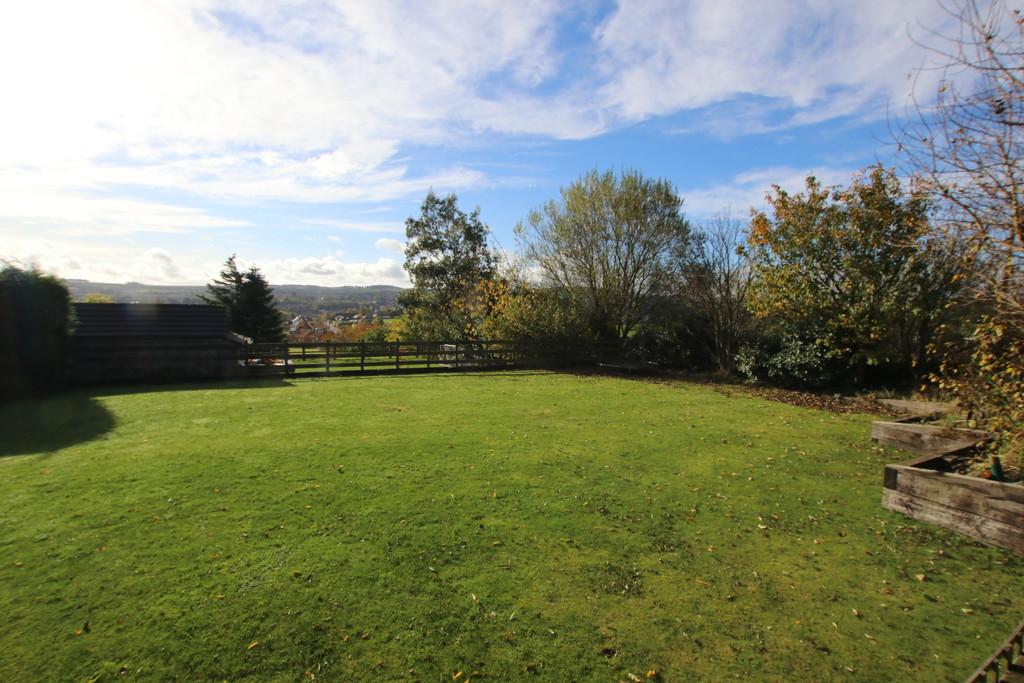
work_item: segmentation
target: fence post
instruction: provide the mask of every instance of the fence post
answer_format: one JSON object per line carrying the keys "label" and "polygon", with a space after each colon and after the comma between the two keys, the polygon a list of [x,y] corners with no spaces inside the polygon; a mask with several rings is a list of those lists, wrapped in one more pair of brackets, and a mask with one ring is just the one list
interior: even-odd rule
{"label": "fence post", "polygon": [[330,342],[325,342],[324,346],[325,350],[325,361],[326,363],[325,374],[330,374],[330,356],[331,346]]}
{"label": "fence post", "polygon": [[400,362],[401,342],[396,342],[395,349],[395,364],[396,370],[400,369]]}
{"label": "fence post", "polygon": [[365,372],[365,358],[366,354],[365,349],[366,342],[363,339],[360,343],[360,372]]}

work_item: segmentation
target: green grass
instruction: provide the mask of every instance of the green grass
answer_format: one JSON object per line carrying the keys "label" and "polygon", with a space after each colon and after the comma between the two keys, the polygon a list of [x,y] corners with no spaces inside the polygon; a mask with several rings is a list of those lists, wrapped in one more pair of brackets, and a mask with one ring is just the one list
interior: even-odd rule
{"label": "green grass", "polygon": [[538,373],[372,377],[77,393],[0,410],[0,680],[304,679],[453,681],[478,680],[626,680],[655,669],[661,679],[962,680],[1005,638],[1021,617],[1021,560],[880,508],[882,465],[904,456],[871,448],[868,416],[841,416],[717,392],[711,387]]}

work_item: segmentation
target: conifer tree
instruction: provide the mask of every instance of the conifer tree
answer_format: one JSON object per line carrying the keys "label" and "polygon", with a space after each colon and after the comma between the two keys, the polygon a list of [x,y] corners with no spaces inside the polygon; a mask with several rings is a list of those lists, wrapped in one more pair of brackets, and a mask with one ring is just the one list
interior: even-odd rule
{"label": "conifer tree", "polygon": [[227,259],[219,277],[207,285],[207,293],[200,298],[208,304],[223,306],[226,310],[230,329],[234,332],[251,338],[256,342],[280,342],[284,340],[283,317],[277,309],[272,289],[260,270],[254,266],[244,273],[237,269],[236,256],[233,255]]}

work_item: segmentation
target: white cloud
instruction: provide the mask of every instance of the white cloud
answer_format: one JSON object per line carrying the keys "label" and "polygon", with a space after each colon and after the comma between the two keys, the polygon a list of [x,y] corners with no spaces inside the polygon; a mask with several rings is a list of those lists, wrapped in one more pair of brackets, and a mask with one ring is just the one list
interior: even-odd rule
{"label": "white cloud", "polygon": [[700,220],[708,218],[724,210],[729,210],[738,217],[745,217],[751,208],[762,209],[766,206],[765,198],[775,184],[789,192],[799,192],[804,189],[807,176],[813,175],[825,186],[849,184],[851,178],[856,169],[831,167],[825,167],[801,169],[790,167],[776,167],[752,169],[736,175],[729,182],[706,187],[682,188],[680,194],[684,200],[684,210],[688,217]]}
{"label": "white cloud", "polygon": [[[186,251],[181,249],[160,247],[141,248],[124,244],[99,245],[80,238],[70,238],[58,241],[25,237],[15,237],[4,241],[0,259],[36,267],[65,278],[83,279],[99,282],[140,282],[150,284],[204,284],[217,275],[223,264],[223,255],[218,249],[202,247]],[[273,284],[314,284],[326,286],[388,284],[406,287],[409,281],[400,263],[396,259],[383,257],[374,261],[346,260],[341,252],[330,254],[297,258],[255,258],[240,251],[236,262],[241,270],[256,264]]]}
{"label": "white cloud", "polygon": [[740,0],[624,0],[597,29],[590,44],[563,46],[556,41],[559,22],[572,22],[580,9],[544,0],[510,3],[322,2],[296,5],[207,0],[164,2],[109,1],[8,3],[0,13],[0,81],[8,106],[0,108],[0,172],[48,178],[61,174],[74,189],[138,185],[177,189],[216,199],[315,202],[382,200],[418,194],[431,187],[461,189],[485,182],[483,172],[458,166],[415,172],[399,155],[403,144],[451,144],[486,131],[568,138],[591,137],[627,122],[757,95],[797,107],[789,125],[852,113],[876,115],[878,99],[906,92],[906,75],[922,54],[905,35],[914,17],[935,14],[933,0],[869,0],[851,5],[824,1],[751,3]]}
{"label": "white cloud", "polygon": [[[835,2],[827,0],[791,0],[758,4],[739,0],[624,0],[595,26],[592,7],[560,0],[489,3],[325,0],[294,4],[260,0],[76,1],[5,2],[0,9],[0,226],[3,248],[45,259],[62,272],[104,277],[205,279],[211,273],[190,254],[92,247],[86,238],[208,231],[246,225],[205,207],[212,200],[246,209],[274,204],[378,202],[494,184],[483,171],[461,162],[418,163],[414,149],[458,149],[486,141],[491,133],[573,139],[590,137],[649,118],[693,109],[698,131],[730,135],[791,127],[841,116],[882,116],[888,97],[900,103],[908,88],[906,76],[924,55],[905,35],[915,17],[935,21],[934,0]],[[406,280],[394,260],[346,262],[334,257],[278,262],[282,277]],[[691,214],[760,203],[769,181],[745,174],[727,183],[684,191]],[[333,231],[400,233],[402,226],[382,221],[306,220]],[[46,248],[14,248],[13,236],[30,233],[51,240]],[[585,39],[583,45],[564,40],[566,30]]]}
{"label": "white cloud", "polygon": [[62,2],[10,4],[0,11],[0,77],[7,100],[18,105],[0,108],[0,164],[20,165],[20,172],[45,174],[58,165],[84,162],[82,173],[90,182],[140,184],[190,190],[207,196],[326,202],[406,196],[432,186],[457,189],[479,183],[483,175],[468,169],[450,168],[416,175],[394,158],[401,142],[444,142],[474,106],[486,109],[487,99],[475,94],[474,83],[501,72],[515,88],[533,86],[554,73],[550,28],[557,4],[530,2],[487,7],[476,3],[425,5],[418,3],[325,3],[283,8],[274,3],[209,2],[205,0],[158,3],[110,0],[93,3]]}
{"label": "white cloud", "polygon": [[[918,19],[929,25],[943,18],[933,0],[866,0],[854,4],[824,1],[752,3],[741,0],[698,0],[682,3],[665,0],[624,0],[597,32],[602,58],[599,64],[607,78],[601,90],[603,102],[631,122],[687,109],[696,109],[750,95],[762,97],[752,128],[779,127],[764,120],[780,105],[797,109],[783,125],[792,126],[851,114],[872,117],[883,115],[888,98],[902,105],[909,91],[908,74],[927,54],[909,39],[908,30],[917,29]],[[728,122],[710,121],[708,126],[726,128]],[[926,93],[934,82],[921,82]]]}
{"label": "white cloud", "polygon": [[405,287],[409,285],[408,279],[401,265],[395,259],[383,258],[370,262],[344,261],[335,256],[328,255],[321,257],[294,258],[275,260],[260,264],[261,269],[271,282],[277,284],[314,284],[326,286],[388,284]]}
{"label": "white cloud", "polygon": [[404,228],[397,224],[390,222],[354,221],[323,219],[308,219],[303,222],[309,225],[328,227],[338,230],[371,233],[396,233],[403,232]]}
{"label": "white cloud", "polygon": [[166,280],[173,281],[179,279],[182,274],[171,253],[164,249],[160,248],[150,248],[143,255],[143,267],[161,280]]}
{"label": "white cloud", "polygon": [[246,221],[213,215],[200,208],[124,197],[88,193],[69,179],[74,172],[45,178],[35,176],[21,177],[0,168],[0,234],[44,231],[51,235],[80,235],[111,236],[138,233],[178,233],[204,229],[244,226]]}
{"label": "white cloud", "polygon": [[405,243],[396,239],[386,238],[380,238],[375,241],[374,245],[377,249],[397,253],[404,253]]}
{"label": "white cloud", "polygon": [[0,259],[36,267],[64,278],[83,279],[99,282],[122,282],[133,281],[153,284],[202,283],[218,272],[220,263],[215,259],[195,259],[192,254],[187,257],[161,247],[142,248],[118,242],[101,244],[79,237],[72,237],[56,240],[26,236],[6,237],[0,251]]}

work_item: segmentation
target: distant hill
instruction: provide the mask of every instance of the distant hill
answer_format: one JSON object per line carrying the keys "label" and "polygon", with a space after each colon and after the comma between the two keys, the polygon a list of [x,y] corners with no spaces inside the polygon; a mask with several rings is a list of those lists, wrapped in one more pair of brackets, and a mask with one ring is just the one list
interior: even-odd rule
{"label": "distant hill", "polygon": [[[386,285],[327,287],[308,285],[272,285],[280,308],[287,316],[302,315],[311,316],[320,313],[393,312],[397,307],[397,298],[404,288]],[[132,282],[126,283],[103,283],[69,278],[66,282],[73,298],[77,301],[92,293],[104,294],[119,303],[173,303],[196,304],[202,303],[199,296],[206,291],[203,285],[150,285]]]}

